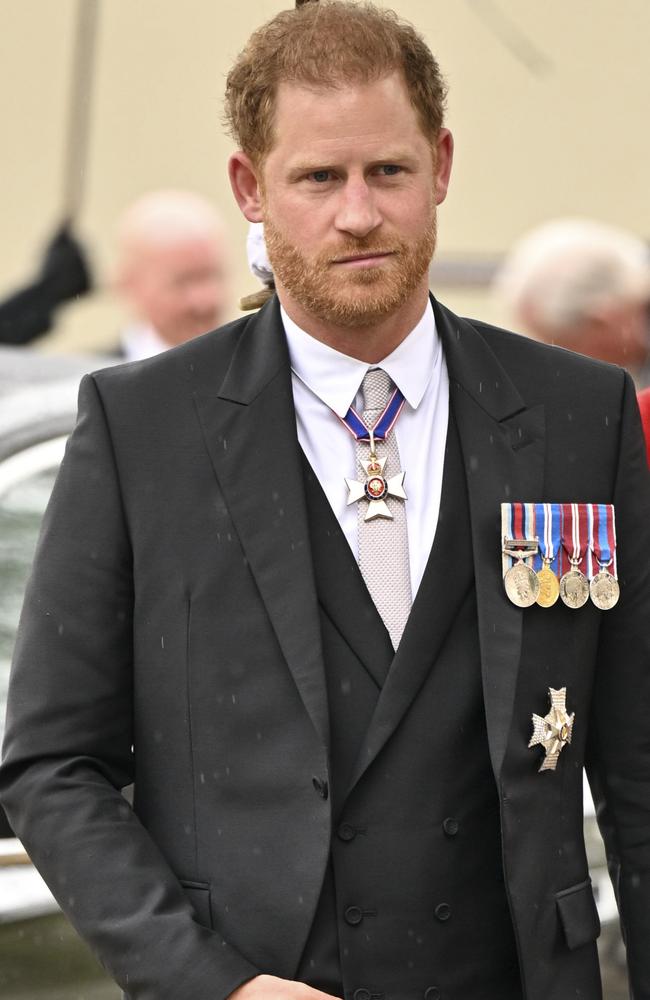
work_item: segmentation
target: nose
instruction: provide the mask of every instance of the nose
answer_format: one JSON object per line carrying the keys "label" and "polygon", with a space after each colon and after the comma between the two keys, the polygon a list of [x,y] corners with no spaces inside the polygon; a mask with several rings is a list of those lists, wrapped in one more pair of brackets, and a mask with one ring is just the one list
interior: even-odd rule
{"label": "nose", "polygon": [[359,238],[365,237],[380,225],[382,218],[376,203],[375,196],[364,177],[357,179],[349,179],[342,188],[335,222],[337,229]]}

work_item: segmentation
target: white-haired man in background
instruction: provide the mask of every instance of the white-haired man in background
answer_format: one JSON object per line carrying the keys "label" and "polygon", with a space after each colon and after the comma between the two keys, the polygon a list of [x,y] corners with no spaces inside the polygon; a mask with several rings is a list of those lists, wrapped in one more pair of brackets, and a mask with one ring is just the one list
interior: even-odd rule
{"label": "white-haired man in background", "polygon": [[133,320],[121,333],[121,351],[128,360],[136,360],[153,355],[184,342],[225,322],[230,296],[230,273],[227,235],[224,225],[210,202],[196,194],[185,191],[162,190],[146,193],[128,208],[118,224],[117,257],[114,286]]}
{"label": "white-haired man in background", "polygon": [[536,339],[626,367],[636,379],[648,358],[648,304],[650,300],[650,255],[644,242],[628,232],[588,220],[564,219],[549,222],[529,232],[514,246],[497,276],[496,290],[509,309],[517,327]]}

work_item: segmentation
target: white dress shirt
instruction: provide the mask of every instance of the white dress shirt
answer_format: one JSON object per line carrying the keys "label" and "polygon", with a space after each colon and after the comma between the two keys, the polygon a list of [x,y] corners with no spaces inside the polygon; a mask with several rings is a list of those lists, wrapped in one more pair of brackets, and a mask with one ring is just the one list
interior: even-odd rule
{"label": "white dress shirt", "polygon": [[122,350],[126,360],[133,361],[145,359],[166,351],[171,345],[162,339],[154,327],[143,323],[135,323],[126,327],[122,332],[120,337]]}
{"label": "white dress shirt", "polygon": [[401,344],[380,363],[372,365],[343,354],[316,340],[296,325],[282,308],[282,316],[290,353],[293,391],[299,442],[328,499],[354,554],[358,560],[357,504],[347,505],[348,490],[344,478],[361,479],[362,473],[356,462],[356,442],[341,420],[353,404],[358,413],[362,411],[361,383],[368,368],[380,367],[388,373],[406,399],[392,433],[396,434],[407,497],[406,503],[412,597],[416,595],[432,546],[439,515],[449,404],[449,381],[441,343],[436,330],[432,305],[428,302],[422,318]]}

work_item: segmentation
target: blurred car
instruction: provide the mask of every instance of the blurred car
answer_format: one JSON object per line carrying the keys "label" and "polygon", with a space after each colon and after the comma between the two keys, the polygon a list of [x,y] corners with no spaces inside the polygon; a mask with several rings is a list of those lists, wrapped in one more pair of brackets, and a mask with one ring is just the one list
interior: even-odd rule
{"label": "blurred car", "polygon": [[[25,585],[34,553],[40,523],[63,453],[66,439],[75,424],[78,382],[85,372],[114,362],[118,359],[51,356],[0,348],[0,736],[3,728],[9,665]],[[5,840],[0,852],[0,952],[9,957],[0,964],[0,996],[8,1000],[62,1000],[83,995],[84,1000],[115,1000],[120,996],[76,936],[16,840]],[[628,994],[615,900],[589,791],[585,784],[585,830],[590,869],[603,930],[599,943],[606,1000],[625,1000]]]}
{"label": "blurred car", "polygon": [[[3,732],[9,668],[23,594],[36,544],[40,523],[63,453],[67,437],[75,422],[78,384],[84,372],[110,363],[110,359],[38,355],[30,351],[0,348],[0,738]],[[13,839],[2,814],[0,824],[0,996],[6,1000],[67,1000],[73,996],[90,1000],[118,1000],[120,994],[66,920],[46,886],[26,856],[19,841]]]}

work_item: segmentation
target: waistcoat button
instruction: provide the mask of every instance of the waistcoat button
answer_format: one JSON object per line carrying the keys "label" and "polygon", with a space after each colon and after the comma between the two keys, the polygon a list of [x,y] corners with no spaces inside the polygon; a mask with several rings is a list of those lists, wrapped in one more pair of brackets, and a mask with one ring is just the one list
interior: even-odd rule
{"label": "waistcoat button", "polygon": [[337,834],[340,840],[344,842],[350,842],[356,837],[357,831],[350,823],[343,823],[338,827]]}
{"label": "waistcoat button", "polygon": [[354,991],[353,996],[353,1000],[371,1000],[371,993],[368,989],[364,988],[359,988]]}
{"label": "waistcoat button", "polygon": [[358,906],[348,906],[344,912],[344,918],[347,923],[352,926],[360,924],[363,919],[363,912]]}
{"label": "waistcoat button", "polygon": [[313,785],[318,794],[325,800],[328,798],[328,785],[326,781],[316,776],[312,778]]}
{"label": "waistcoat button", "polygon": [[453,817],[449,817],[444,820],[442,825],[444,833],[448,836],[451,837],[455,836],[459,830],[459,824],[457,820]]}
{"label": "waistcoat button", "polygon": [[436,906],[434,913],[437,919],[442,922],[448,920],[451,914],[451,909],[448,903],[441,903]]}
{"label": "waistcoat button", "polygon": [[436,986],[429,986],[424,992],[424,1000],[440,1000],[441,996],[440,989]]}

